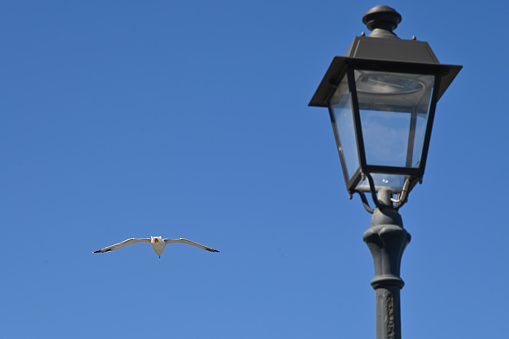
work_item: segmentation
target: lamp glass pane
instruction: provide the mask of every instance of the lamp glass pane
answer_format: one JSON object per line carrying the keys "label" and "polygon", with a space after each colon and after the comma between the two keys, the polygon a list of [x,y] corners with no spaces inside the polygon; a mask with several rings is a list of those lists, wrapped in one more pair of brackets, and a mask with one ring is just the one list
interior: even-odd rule
{"label": "lamp glass pane", "polygon": [[359,167],[359,162],[353,117],[351,103],[351,99],[347,77],[345,76],[330,100],[330,106],[331,118],[339,153],[343,166],[343,170],[347,179],[349,181]]}
{"label": "lamp glass pane", "polygon": [[366,165],[385,166],[407,168],[418,168],[420,164],[429,113],[430,102],[434,81],[434,75],[427,75],[357,70],[355,76],[356,86],[366,159]]}
{"label": "lamp glass pane", "polygon": [[[394,193],[398,193],[402,190],[405,180],[409,177],[406,175],[392,174],[376,173],[371,173],[375,186],[375,191],[379,192],[378,191],[382,188],[389,189]],[[356,187],[356,191],[369,192],[370,188],[369,183],[367,179],[362,179]]]}

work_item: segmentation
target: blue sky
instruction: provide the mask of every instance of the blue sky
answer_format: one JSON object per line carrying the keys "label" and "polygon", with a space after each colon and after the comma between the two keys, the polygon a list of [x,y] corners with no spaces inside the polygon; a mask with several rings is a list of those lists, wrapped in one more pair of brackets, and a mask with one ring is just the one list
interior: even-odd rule
{"label": "blue sky", "polygon": [[[1,14],[0,187],[0,338],[140,338],[159,335],[165,338],[375,338],[375,298],[370,283],[374,273],[371,255],[361,236],[371,221],[357,196],[348,200],[327,110],[306,106],[335,54],[344,55],[355,36],[368,31],[360,19],[370,8],[381,3],[369,1],[202,1],[3,1]],[[396,32],[400,38],[428,41],[441,63],[465,66],[438,104],[424,181],[412,191],[408,203],[400,211],[412,239],[402,259],[402,329],[404,338],[507,338],[509,272],[507,268],[507,160],[509,115],[506,108],[509,46],[505,40],[507,3],[484,4],[434,0],[423,2],[396,1],[386,2],[404,17]],[[148,245],[140,244],[103,255],[91,252],[130,237],[147,237],[153,235],[174,238],[184,237],[221,250],[217,254],[178,244],[168,246],[160,261]]]}

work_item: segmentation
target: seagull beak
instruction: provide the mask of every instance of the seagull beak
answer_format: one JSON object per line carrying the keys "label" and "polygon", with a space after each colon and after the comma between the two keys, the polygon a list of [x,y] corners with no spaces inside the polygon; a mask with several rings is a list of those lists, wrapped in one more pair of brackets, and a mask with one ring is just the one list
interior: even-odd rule
{"label": "seagull beak", "polygon": [[160,254],[159,256],[159,260],[161,258]]}

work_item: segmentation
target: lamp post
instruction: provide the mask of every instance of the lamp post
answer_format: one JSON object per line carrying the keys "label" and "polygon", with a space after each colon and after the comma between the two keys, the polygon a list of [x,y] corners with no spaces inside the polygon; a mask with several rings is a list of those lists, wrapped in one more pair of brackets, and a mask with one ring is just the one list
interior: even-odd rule
{"label": "lamp post", "polygon": [[[403,227],[402,219],[398,211],[406,202],[409,193],[417,183],[422,181],[427,157],[436,104],[463,66],[440,64],[428,44],[421,41],[400,39],[392,32],[401,21],[401,15],[388,6],[381,5],[373,8],[364,15],[363,21],[372,32],[367,36],[356,37],[344,57],[335,57],[315,93],[309,105],[328,108],[348,192],[351,198],[354,193],[358,193],[366,210],[373,214],[369,229],[364,233],[363,240],[367,243],[374,260],[375,276],[371,283],[376,295],[377,339],[401,339],[400,290],[405,285],[400,276],[400,265],[403,252],[410,239],[410,235]],[[365,194],[371,195],[375,208],[370,206]]]}

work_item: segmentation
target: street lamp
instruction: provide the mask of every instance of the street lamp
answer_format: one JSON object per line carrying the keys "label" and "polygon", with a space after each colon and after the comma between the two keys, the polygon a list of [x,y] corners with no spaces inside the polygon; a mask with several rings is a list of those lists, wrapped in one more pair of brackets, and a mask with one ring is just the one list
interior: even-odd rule
{"label": "street lamp", "polygon": [[[372,32],[367,36],[355,37],[345,57],[335,57],[315,93],[309,105],[328,108],[348,192],[351,198],[354,193],[358,193],[367,211],[373,214],[370,227],[364,234],[363,238],[372,253],[375,266],[375,277],[371,283],[376,292],[377,338],[401,338],[400,305],[399,295],[404,283],[399,275],[401,258],[404,249],[410,240],[410,235],[404,228],[398,210],[407,200],[409,193],[423,177],[428,151],[436,104],[463,66],[440,64],[427,43],[415,40],[401,40],[392,32],[401,21],[401,15],[388,6],[381,5],[373,8],[364,15],[363,21]],[[371,195],[376,208],[371,208],[364,193]]]}

